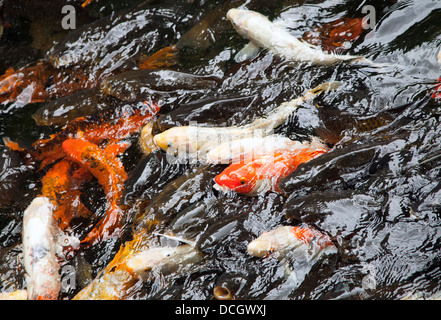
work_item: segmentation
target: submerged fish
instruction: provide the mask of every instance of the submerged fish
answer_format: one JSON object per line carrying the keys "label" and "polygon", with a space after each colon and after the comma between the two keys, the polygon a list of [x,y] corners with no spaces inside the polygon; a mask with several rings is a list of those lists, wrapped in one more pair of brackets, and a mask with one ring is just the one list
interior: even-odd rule
{"label": "submerged fish", "polygon": [[215,189],[226,191],[230,190],[236,192],[244,194],[253,195],[270,191],[280,191],[277,184],[280,179],[287,176],[294,171],[302,163],[304,163],[322,154],[327,152],[327,147],[323,145],[311,147],[306,146],[293,150],[285,149],[277,150],[269,154],[264,155],[248,162],[243,163],[234,163],[229,166],[215,178]]}
{"label": "submerged fish", "polygon": [[56,257],[57,235],[59,230],[53,217],[53,210],[51,202],[45,197],[38,197],[33,200],[24,213],[23,222],[23,246],[24,264],[27,275],[28,296],[30,300],[57,300],[61,287],[61,280],[59,272],[60,266]]}
{"label": "submerged fish", "polygon": [[289,226],[282,226],[271,231],[262,233],[260,236],[248,244],[247,250],[250,255],[258,257],[263,257],[274,252],[283,253],[290,250],[307,250],[312,244],[317,248],[315,249],[321,250],[334,245],[330,238],[324,234],[312,229]]}
{"label": "submerged fish", "polygon": [[82,138],[96,144],[98,144],[106,140],[111,143],[122,139],[140,130],[145,124],[149,122],[152,118],[160,109],[160,105],[147,101],[143,101],[140,106],[130,107],[118,109],[111,109],[104,110],[87,117],[76,118],[61,129],[58,133],[51,135],[49,139],[41,139],[34,142],[30,148],[26,149],[20,148],[18,144],[4,137],[5,145],[12,149],[29,155],[31,159],[41,161],[41,168],[56,161],[64,156],[62,144],[65,140],[70,139]]}
{"label": "submerged fish", "polygon": [[324,52],[319,48],[297,39],[281,26],[268,20],[267,17],[257,12],[249,10],[231,9],[227,12],[227,17],[231,22],[238,33],[243,37],[251,41],[250,43],[236,55],[236,61],[242,61],[247,59],[251,56],[257,54],[260,48],[264,48],[287,60],[297,62],[308,62],[314,65],[331,65],[339,62],[348,61],[367,60],[361,56],[347,55],[328,54]]}
{"label": "submerged fish", "polygon": [[99,221],[97,226],[91,231],[82,242],[83,245],[92,245],[101,240],[123,231],[121,229],[124,217],[124,212],[119,206],[123,195],[124,183],[127,178],[127,174],[121,161],[110,152],[102,149],[90,142],[78,139],[69,139],[63,142],[62,146],[67,158],[79,164],[84,167],[95,176],[100,184],[103,188],[106,195],[107,204],[105,216]]}
{"label": "submerged fish", "polygon": [[340,82],[331,82],[322,84],[313,89],[308,91],[304,96],[283,103],[263,118],[258,118],[251,123],[243,126],[219,127],[210,127],[188,126],[174,127],[167,130],[154,136],[154,141],[157,146],[173,155],[178,156],[178,160],[182,158],[191,159],[195,158],[203,162],[206,161],[206,153],[211,149],[218,146],[223,143],[245,138],[268,136],[277,127],[284,123],[289,116],[304,102],[312,99],[321,93],[328,90],[335,90],[340,86]]}
{"label": "submerged fish", "polygon": [[163,276],[174,274],[181,275],[199,268],[203,259],[203,255],[192,245],[186,244],[174,247],[167,246],[163,247],[149,247],[142,232],[138,232],[134,234],[134,239],[126,243],[115,256],[111,263],[108,265],[103,274],[94,279],[89,285],[81,290],[74,298],[74,300],[102,300],[100,299],[111,300],[126,299],[135,290],[140,287],[136,285],[146,280],[151,276],[155,276],[159,273]]}

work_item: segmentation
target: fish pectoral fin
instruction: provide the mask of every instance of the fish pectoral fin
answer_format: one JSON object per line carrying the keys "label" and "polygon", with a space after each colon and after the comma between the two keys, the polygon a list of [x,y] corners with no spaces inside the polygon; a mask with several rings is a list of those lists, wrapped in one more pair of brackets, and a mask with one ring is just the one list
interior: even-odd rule
{"label": "fish pectoral fin", "polygon": [[298,38],[297,40],[299,41],[306,46],[307,46],[312,49],[317,50],[321,50],[321,48],[306,41],[304,39]]}
{"label": "fish pectoral fin", "polygon": [[262,48],[255,43],[256,42],[251,41],[246,45],[235,55],[234,60],[235,62],[239,63],[244,61],[247,60],[255,58],[259,53],[261,49]]}

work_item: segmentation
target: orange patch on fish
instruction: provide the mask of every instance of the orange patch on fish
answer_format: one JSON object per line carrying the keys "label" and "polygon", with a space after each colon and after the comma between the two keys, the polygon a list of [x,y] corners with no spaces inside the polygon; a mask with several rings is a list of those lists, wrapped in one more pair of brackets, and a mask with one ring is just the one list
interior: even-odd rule
{"label": "orange patch on fish", "polygon": [[365,30],[362,23],[363,18],[342,18],[315,28],[313,32],[306,32],[302,38],[309,43],[320,46],[327,52],[334,52],[343,49],[349,49],[344,47],[344,44],[348,42],[354,42],[360,37]]}
{"label": "orange patch on fish", "polygon": [[[23,99],[27,99],[31,102],[44,102],[47,97],[45,90],[45,85],[50,75],[50,70],[46,69],[46,64],[41,62],[34,65],[32,65],[15,70],[11,67],[7,69],[5,73],[0,78],[0,103],[17,101],[15,100],[23,93],[27,96]],[[27,90],[27,92],[23,91]]]}
{"label": "orange patch on fish", "polygon": [[333,244],[333,242],[327,237],[326,237],[322,234],[312,229],[296,227],[292,227],[291,231],[295,236],[298,239],[306,244],[309,244],[311,240],[315,239],[313,238],[318,238],[323,241],[319,241],[318,244],[322,249],[328,246],[334,245]]}
{"label": "orange patch on fish", "polygon": [[432,94],[432,98],[437,100],[441,100],[441,76],[437,81],[436,83],[438,84],[435,88],[433,93]]}

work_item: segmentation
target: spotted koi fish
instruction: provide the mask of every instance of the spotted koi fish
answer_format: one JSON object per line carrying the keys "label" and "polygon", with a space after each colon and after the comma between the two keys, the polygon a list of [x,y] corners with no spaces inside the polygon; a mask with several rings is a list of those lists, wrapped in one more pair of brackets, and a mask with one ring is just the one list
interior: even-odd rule
{"label": "spotted koi fish", "polygon": [[103,189],[106,195],[107,205],[105,215],[81,243],[84,248],[115,235],[119,235],[122,231],[122,227],[124,218],[124,212],[119,206],[123,195],[124,185],[127,175],[123,165],[118,158],[89,141],[77,139],[68,139],[63,142],[62,147],[65,154],[68,159],[79,164],[85,168],[96,177]]}

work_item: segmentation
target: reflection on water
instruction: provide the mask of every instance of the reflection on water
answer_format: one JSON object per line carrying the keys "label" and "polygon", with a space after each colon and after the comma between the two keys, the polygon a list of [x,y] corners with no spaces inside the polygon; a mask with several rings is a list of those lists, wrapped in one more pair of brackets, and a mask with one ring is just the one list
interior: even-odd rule
{"label": "reflection on water", "polygon": [[[381,68],[342,64],[330,67],[290,63],[264,50],[253,60],[236,64],[232,58],[248,42],[237,34],[225,16],[227,9],[240,6],[261,12],[273,20],[283,20],[289,31],[297,37],[339,19],[363,17],[361,5],[352,1],[283,1],[269,5],[264,1],[166,1],[128,2],[123,7],[116,1],[91,3],[81,14],[75,31],[57,30],[57,15],[43,23],[24,2],[19,12],[2,3],[8,24],[4,24],[0,47],[3,53],[0,65],[3,74],[9,66],[17,69],[37,60],[44,61],[55,69],[45,82],[48,100],[31,103],[5,102],[0,113],[0,134],[24,146],[58,132],[60,126],[80,114],[68,110],[92,104],[97,108],[82,108],[82,117],[109,106],[117,109],[129,103],[154,99],[162,104],[161,112],[153,124],[154,133],[195,122],[203,126],[244,125],[323,82],[341,80],[343,87],[303,106],[275,132],[300,141],[319,134],[334,149],[302,166],[280,182],[281,193],[272,192],[254,197],[230,193],[223,194],[213,189],[214,178],[225,166],[168,163],[165,153],[159,149],[144,156],[137,145],[138,135],[131,136],[132,147],[121,157],[129,176],[126,182],[124,207],[128,213],[130,227],[121,239],[102,243],[65,262],[76,267],[78,283],[86,284],[108,265],[122,244],[143,229],[195,241],[196,247],[204,256],[204,265],[189,272],[178,271],[149,278],[127,294],[129,298],[158,299],[212,299],[214,287],[240,299],[399,299],[416,292],[429,296],[440,291],[441,214],[441,150],[440,101],[428,98],[441,72],[437,57],[441,47],[441,4],[437,1],[366,1],[375,8],[376,25],[345,46],[343,53],[361,55],[382,64]],[[24,209],[40,191],[44,173],[5,147],[1,149],[0,192],[0,292],[25,288],[24,274],[15,261],[20,254],[22,218]],[[247,244],[264,232],[288,224],[314,228],[330,236],[337,248],[336,252],[306,264],[291,256],[256,258],[247,253]],[[177,72],[154,73],[158,81],[145,80],[145,73],[123,75],[128,70],[137,69],[136,64],[160,49],[178,43],[179,59],[166,68]],[[104,214],[106,200],[98,181],[92,180],[82,186],[81,200],[97,215]],[[84,87],[61,88],[72,79],[61,80],[61,73],[79,69],[88,75],[87,80],[78,80]],[[90,219],[72,220],[72,233],[81,238],[90,230]],[[158,235],[143,239],[153,245],[176,245],[177,241]],[[59,43],[49,48],[35,46],[37,32]],[[70,299],[83,288],[78,286],[61,294]],[[58,126],[37,126],[33,117],[42,124],[53,120]],[[84,269],[91,268],[90,280],[84,280]]]}

